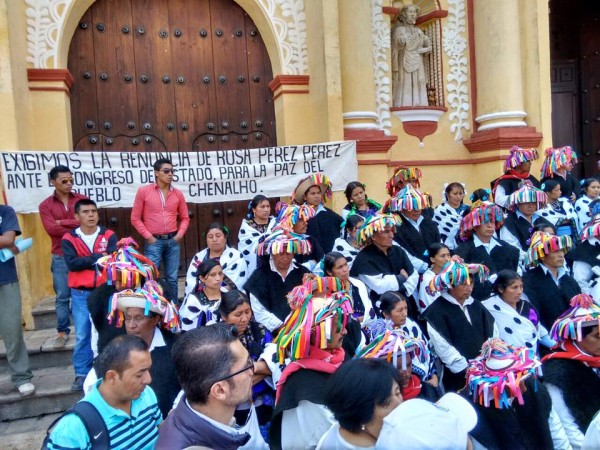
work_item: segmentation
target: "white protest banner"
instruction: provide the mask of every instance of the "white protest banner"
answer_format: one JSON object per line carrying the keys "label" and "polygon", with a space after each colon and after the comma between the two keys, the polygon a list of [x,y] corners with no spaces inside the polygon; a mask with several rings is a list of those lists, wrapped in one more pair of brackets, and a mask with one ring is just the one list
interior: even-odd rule
{"label": "white protest banner", "polygon": [[74,176],[74,190],[89,197],[101,207],[131,207],[138,187],[154,182],[153,162],[161,158],[170,158],[175,166],[174,186],[182,190],[187,201],[193,203],[204,203],[252,199],[257,193],[270,197],[288,196],[301,179],[312,173],[323,172],[331,179],[335,191],[344,190],[348,182],[357,180],[356,144],[353,140],[318,144],[202,152],[0,152],[2,175],[7,202],[18,213],[28,213],[37,212],[39,203],[54,192],[48,178],[49,170],[58,165],[64,165],[70,168]]}

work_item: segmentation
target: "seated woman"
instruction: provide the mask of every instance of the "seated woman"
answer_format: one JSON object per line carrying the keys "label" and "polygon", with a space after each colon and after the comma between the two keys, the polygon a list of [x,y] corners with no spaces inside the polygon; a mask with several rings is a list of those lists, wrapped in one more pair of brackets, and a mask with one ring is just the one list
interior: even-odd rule
{"label": "seated woman", "polygon": [[352,298],[353,316],[361,325],[361,327],[368,327],[370,323],[374,321],[376,317],[376,313],[368,295],[367,289],[364,283],[358,279],[350,276],[350,269],[346,258],[343,254],[336,252],[330,252],[324,256],[323,263],[323,271],[326,276],[335,277],[339,279],[344,286],[349,286],[345,289]]}
{"label": "seated woman", "polygon": [[541,209],[538,214],[556,227],[558,236],[568,235],[576,242],[578,235],[578,218],[573,207],[568,198],[563,196],[560,183],[554,179],[548,179],[542,183],[541,188],[547,195],[548,199],[548,203],[545,208]]}
{"label": "seated woman", "polygon": [[354,214],[359,215],[365,218],[375,214],[381,209],[382,205],[367,197],[366,190],[365,192],[366,187],[364,184],[357,181],[352,181],[346,186],[345,193],[348,203],[342,210],[342,218],[345,219],[349,216]]}
{"label": "seated woman", "polygon": [[330,209],[325,207],[324,204],[331,195],[332,184],[328,177],[323,173],[315,173],[301,180],[292,193],[292,202],[298,205],[307,204],[315,210],[315,218],[308,223],[307,234],[315,238],[324,252],[328,252],[332,249],[335,239],[339,236],[341,224],[343,220],[339,215]]}
{"label": "seated woman", "polygon": [[453,182],[445,185],[443,196],[443,203],[436,207],[434,211],[433,220],[437,225],[442,241],[448,248],[452,250],[458,245],[458,241],[460,229],[460,223],[463,216],[469,211],[469,207],[463,203],[465,195],[465,189],[464,185],[458,182]]}
{"label": "seated woman", "polygon": [[509,345],[531,349],[538,354],[538,343],[548,348],[552,347],[557,343],[549,337],[548,332],[540,322],[538,312],[530,302],[522,299],[523,293],[523,282],[521,278],[515,271],[503,270],[498,273],[493,286],[494,296],[482,302],[483,306],[492,314],[498,327],[500,338]]}
{"label": "seated woman", "polygon": [[345,257],[350,268],[351,268],[354,261],[360,250],[357,240],[358,231],[364,223],[364,217],[356,214],[349,214],[346,218],[343,224],[342,235],[335,240],[333,247],[333,251],[341,253]]}
{"label": "seated woman", "polygon": [[471,434],[481,444],[489,449],[512,449],[569,448],[565,433],[552,408],[552,402],[546,388],[537,379],[541,374],[541,363],[534,351],[523,347],[512,347],[497,337],[484,342],[480,355],[470,361],[467,370],[467,387],[463,395],[472,402],[478,415],[478,422]]}
{"label": "seated woman", "polygon": [[203,326],[219,322],[222,319],[218,313],[218,309],[222,298],[223,292],[229,289],[224,283],[224,275],[222,267],[219,262],[212,259],[201,262],[197,269],[197,282],[194,290],[187,295],[184,300],[180,309],[180,313],[182,322],[182,331],[188,331]]}
{"label": "seated woman", "polygon": [[297,265],[294,261],[294,254],[307,254],[311,252],[311,247],[305,236],[292,233],[279,228],[262,238],[257,247],[257,255],[266,257],[267,261],[254,272],[244,286],[250,297],[253,312],[257,321],[270,331],[274,331],[280,327],[290,311],[286,296],[295,287],[301,284],[303,275],[310,272],[305,267]]}
{"label": "seated woman", "polygon": [[271,208],[269,200],[266,196],[259,194],[254,197],[248,204],[248,214],[242,221],[238,236],[238,249],[242,256],[246,262],[248,270],[248,276],[253,273],[257,266],[257,256],[255,250],[260,237],[271,231],[275,223],[275,218],[270,216]]}
{"label": "seated woman", "polygon": [[565,257],[572,265],[572,271],[573,277],[579,285],[583,293],[592,295],[596,301],[600,301],[600,287],[598,281],[600,274],[600,261],[598,258],[600,255],[600,201],[593,206],[594,217],[583,230],[580,236],[581,242],[579,245],[567,253]]}
{"label": "seated woman", "polygon": [[311,280],[293,290],[288,297],[292,314],[288,315],[278,335],[276,343],[278,364],[283,364],[288,357],[291,362],[286,365],[276,383],[277,387],[276,404],[270,428],[270,448],[280,449],[313,448],[333,423],[331,412],[324,406],[325,384],[334,372],[341,366],[345,356],[342,346],[346,331],[346,326],[352,314],[351,298],[342,289],[340,281],[330,276]]}
{"label": "seated woman", "polygon": [[427,322],[427,328],[431,343],[436,353],[443,363],[445,368],[442,378],[442,382],[446,390],[455,392],[465,386],[465,374],[468,359],[476,357],[479,353],[483,342],[489,338],[498,336],[498,330],[493,317],[480,303],[471,297],[475,277],[485,280],[489,273],[486,267],[478,264],[466,264],[459,258],[455,256],[430,283],[430,291],[440,292],[440,295],[425,312],[424,317]]}
{"label": "seated woman", "polygon": [[399,329],[388,330],[374,339],[371,343],[358,349],[356,358],[381,358],[392,364],[397,370],[401,379],[402,396],[405,401],[415,398],[420,398],[436,402],[440,396],[440,390],[427,382],[423,383],[420,377],[413,372],[415,364],[425,365],[427,361],[433,359],[429,352],[427,345],[422,339],[412,337]]}
{"label": "seated woman", "polygon": [[573,448],[580,448],[586,431],[594,416],[600,408],[600,377],[597,372],[600,367],[600,335],[599,331],[600,307],[594,304],[591,295],[581,294],[571,299],[571,307],[556,320],[551,330],[551,335],[558,343],[553,352],[542,358],[543,364],[544,382],[551,396],[553,405],[566,432],[569,442]]}
{"label": "seated woman", "polygon": [[582,192],[582,196],[578,198],[574,205],[575,211],[578,217],[578,224],[579,228],[578,231],[580,234],[583,229],[591,220],[593,216],[590,209],[593,202],[599,198],[600,190],[600,181],[596,178],[588,178],[581,181]]}
{"label": "seated woman", "polygon": [[311,251],[307,254],[295,254],[294,258],[295,262],[311,271],[315,271],[319,262],[323,256],[323,251],[319,243],[314,237],[307,234],[308,225],[314,218],[316,213],[312,207],[306,204],[301,205],[280,203],[282,204],[277,204],[280,208],[273,231],[281,229],[286,230],[296,235],[303,236],[306,241],[310,244]]}
{"label": "seated woman", "polygon": [[227,278],[229,284],[232,289],[241,288],[250,274],[248,270],[246,262],[239,251],[229,246],[227,242],[228,230],[225,226],[218,222],[213,222],[206,228],[205,235],[207,244],[207,248],[203,249],[194,256],[187,271],[185,286],[185,295],[190,294],[196,286],[198,277],[197,270],[200,264],[204,261],[212,259],[220,263],[224,274]]}
{"label": "seated woman", "polygon": [[[401,294],[392,291],[388,291],[381,296],[378,306],[384,317],[383,319],[378,319],[370,326],[371,336],[374,339],[390,330],[401,330],[412,338],[422,340],[428,347],[428,342],[421,329],[418,323],[408,317],[408,308],[406,299]],[[428,352],[422,356],[422,360],[414,361],[413,370],[420,380],[428,383],[436,389],[438,386],[438,379],[437,372],[435,368],[435,357]]]}
{"label": "seated woman", "polygon": [[437,242],[430,245],[427,250],[430,263],[429,268],[423,273],[419,287],[419,293],[417,305],[420,314],[423,314],[424,312],[438,296],[435,294],[430,294],[426,289],[432,279],[439,274],[445,264],[451,259],[451,255],[449,247],[446,244]]}
{"label": "seated woman", "polygon": [[[267,343],[272,341],[271,333],[254,320],[249,298],[242,292],[238,290],[233,290],[224,294],[218,308],[221,320],[228,324],[236,327],[239,340],[248,351],[252,360],[258,363]],[[245,423],[251,406],[254,405],[257,415],[259,425],[263,426],[270,422],[276,394],[262,376],[255,375],[253,379],[253,393],[252,400],[237,407],[235,415],[237,423]]]}
{"label": "seated woman", "polygon": [[328,450],[335,449],[374,449],[378,437],[383,424],[383,419],[397,406],[402,403],[403,399],[400,390],[401,379],[397,371],[384,361],[377,359],[355,359],[345,364],[333,374],[327,383],[324,404],[333,414],[336,421],[320,440],[316,449]]}

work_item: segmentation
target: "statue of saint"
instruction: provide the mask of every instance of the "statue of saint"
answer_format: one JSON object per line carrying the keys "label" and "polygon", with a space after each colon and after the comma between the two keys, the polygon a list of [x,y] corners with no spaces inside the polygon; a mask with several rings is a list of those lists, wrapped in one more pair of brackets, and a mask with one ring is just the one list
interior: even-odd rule
{"label": "statue of saint", "polygon": [[427,87],[427,78],[423,61],[423,55],[431,52],[431,44],[429,38],[415,25],[419,9],[417,5],[407,5],[402,8],[397,24],[392,28],[392,69],[393,107],[416,106],[428,106]]}

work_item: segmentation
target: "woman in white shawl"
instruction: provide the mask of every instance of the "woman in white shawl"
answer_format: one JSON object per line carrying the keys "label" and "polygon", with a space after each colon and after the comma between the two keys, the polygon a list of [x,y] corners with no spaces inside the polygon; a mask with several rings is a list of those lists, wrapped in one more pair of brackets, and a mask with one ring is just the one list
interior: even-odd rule
{"label": "woman in white shawl", "polygon": [[358,231],[365,221],[364,217],[357,214],[349,214],[346,218],[342,225],[342,230],[343,236],[336,239],[334,243],[332,251],[339,252],[345,257],[350,269],[354,260],[360,250],[360,247],[357,242],[356,238]]}
{"label": "woman in white shawl", "polygon": [[523,294],[523,283],[520,276],[516,272],[509,270],[503,270],[497,273],[497,278],[492,286],[496,295],[481,303],[493,316],[499,331],[499,337],[510,345],[532,349],[538,353],[538,343],[550,348],[557,343],[550,337],[548,332],[539,321],[539,315],[531,303],[521,298]]}
{"label": "woman in white shawl", "polygon": [[464,213],[468,211],[469,207],[462,202],[465,196],[465,189],[463,184],[457,182],[453,182],[445,185],[443,196],[443,203],[436,207],[434,211],[433,220],[436,224],[440,233],[443,243],[447,245],[450,250],[456,249],[457,244],[457,236],[460,230],[460,224]]}
{"label": "woman in white shawl", "polygon": [[566,197],[562,197],[562,193],[559,182],[553,179],[545,181],[540,187],[548,195],[548,202],[545,208],[539,210],[537,213],[557,228],[557,233],[559,236],[568,235],[576,242],[578,238],[579,220],[577,215],[573,206]]}
{"label": "woman in white shawl", "polygon": [[258,194],[248,203],[248,212],[247,217],[242,220],[241,226],[238,235],[238,249],[242,256],[246,262],[248,269],[248,277],[257,267],[257,262],[256,247],[261,236],[270,233],[275,223],[275,218],[270,215],[271,211],[271,207],[268,198],[262,194]]}
{"label": "woman in white shawl", "polygon": [[207,248],[203,249],[194,256],[187,271],[185,286],[185,294],[188,295],[193,291],[196,285],[198,277],[197,271],[200,264],[205,260],[212,259],[219,262],[226,277],[225,282],[229,285],[231,289],[242,289],[246,281],[250,274],[248,270],[246,262],[243,258],[241,253],[236,249],[228,246],[227,241],[227,237],[229,230],[225,226],[218,222],[213,222],[206,229],[205,236],[207,244]]}

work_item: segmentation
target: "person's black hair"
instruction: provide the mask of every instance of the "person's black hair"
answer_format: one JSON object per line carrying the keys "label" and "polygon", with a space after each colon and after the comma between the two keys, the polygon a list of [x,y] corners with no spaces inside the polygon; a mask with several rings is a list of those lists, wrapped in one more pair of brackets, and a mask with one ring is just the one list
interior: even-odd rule
{"label": "person's black hair", "polygon": [[324,255],[323,262],[323,269],[326,275],[333,276],[332,272],[336,262],[341,258],[346,258],[342,253],[336,251],[332,251]]}
{"label": "person's black hair", "polygon": [[219,261],[214,259],[208,259],[205,260],[198,266],[197,271],[197,277],[202,276],[202,277],[206,277],[209,272],[214,268],[221,265]]}
{"label": "person's black hair", "polygon": [[388,291],[381,295],[379,302],[379,308],[381,312],[389,315],[395,307],[398,302],[403,301],[408,303],[406,298],[401,294],[395,291]]}
{"label": "person's black hair", "polygon": [[222,295],[220,303],[218,309],[218,311],[223,318],[225,318],[237,308],[241,305],[246,304],[251,304],[249,299],[247,295],[243,292],[238,290],[230,290]]}
{"label": "person's black hair", "polygon": [[344,223],[344,227],[343,234],[344,239],[347,239],[349,235],[350,230],[354,229],[358,224],[365,221],[365,218],[358,214],[352,214],[348,215]]}
{"label": "person's black hair", "polygon": [[247,218],[251,220],[254,216],[253,209],[257,207],[262,202],[266,200],[270,200],[264,195],[260,194],[257,194],[248,204],[248,211]]}
{"label": "person's black hair", "polygon": [[74,205],[74,212],[75,214],[79,214],[79,212],[82,206],[93,206],[97,208],[97,205],[93,200],[85,198],[77,201]]}
{"label": "person's black hair", "polygon": [[358,181],[353,181],[348,183],[346,187],[344,192],[347,199],[348,203],[352,203],[351,198],[353,190],[359,187],[363,189],[366,193],[366,186],[362,183]]}
{"label": "person's black hair", "polygon": [[188,400],[193,403],[203,404],[207,402],[211,388],[215,382],[229,375],[236,361],[230,345],[238,339],[235,327],[221,323],[196,328],[185,333],[177,340],[172,349],[172,357],[179,382]]}
{"label": "person's black hair", "polygon": [[52,168],[49,173],[49,178],[52,180],[56,180],[58,177],[60,173],[72,173],[69,167],[63,165],[59,165]]}
{"label": "person's black hair", "polygon": [[219,222],[211,222],[206,228],[204,234],[205,237],[211,230],[216,229],[222,231],[226,238],[226,241],[229,233],[229,229],[221,223]]}
{"label": "person's black hair", "polygon": [[548,193],[552,191],[556,186],[561,184],[556,180],[554,179],[545,180],[543,184],[542,182],[541,188],[544,192]]}
{"label": "person's black hair", "polygon": [[99,379],[105,377],[106,373],[110,370],[116,371],[120,375],[131,366],[130,361],[130,353],[133,351],[149,351],[148,345],[144,340],[137,336],[125,334],[116,337],[109,342],[98,356],[94,362],[94,369]]}
{"label": "person's black hair", "polygon": [[556,233],[556,227],[552,224],[550,222],[544,221],[540,221],[538,224],[534,225],[533,229],[532,230],[532,234],[537,231],[542,231],[542,232],[547,228],[551,228],[553,231],[555,235]]}
{"label": "person's black hair", "polygon": [[450,250],[448,246],[446,244],[439,242],[434,242],[428,246],[427,251],[429,258],[432,258],[436,256],[441,251],[439,250],[445,249]]}
{"label": "person's black hair", "polygon": [[162,167],[164,164],[168,164],[172,166],[173,166],[172,160],[167,158],[159,158],[153,165],[154,172],[155,171],[159,171]]}
{"label": "person's black hair", "polygon": [[340,427],[351,432],[359,432],[362,426],[372,421],[376,406],[384,407],[390,404],[394,382],[400,387],[402,382],[398,371],[393,365],[382,359],[354,359],[344,364],[338,369],[334,373],[328,381],[325,390],[324,404],[333,414]]}
{"label": "person's black hair", "polygon": [[486,189],[481,188],[474,190],[470,197],[471,202],[473,203],[477,201],[488,201],[490,198],[490,191]]}
{"label": "person's black hair", "polygon": [[504,291],[515,281],[521,279],[521,276],[516,272],[512,270],[507,269],[503,269],[497,273],[497,277],[492,286],[494,293],[500,296],[502,295],[502,291]]}
{"label": "person's black hair", "polygon": [[597,178],[594,177],[590,177],[583,180],[582,179],[580,183],[581,185],[581,193],[586,195],[587,193],[586,191],[593,182],[600,182]]}
{"label": "person's black hair", "polygon": [[447,185],[444,192],[445,193],[446,201],[448,200],[448,196],[453,189],[458,188],[462,190],[464,194],[465,192],[465,188],[461,183],[457,182],[452,182]]}

